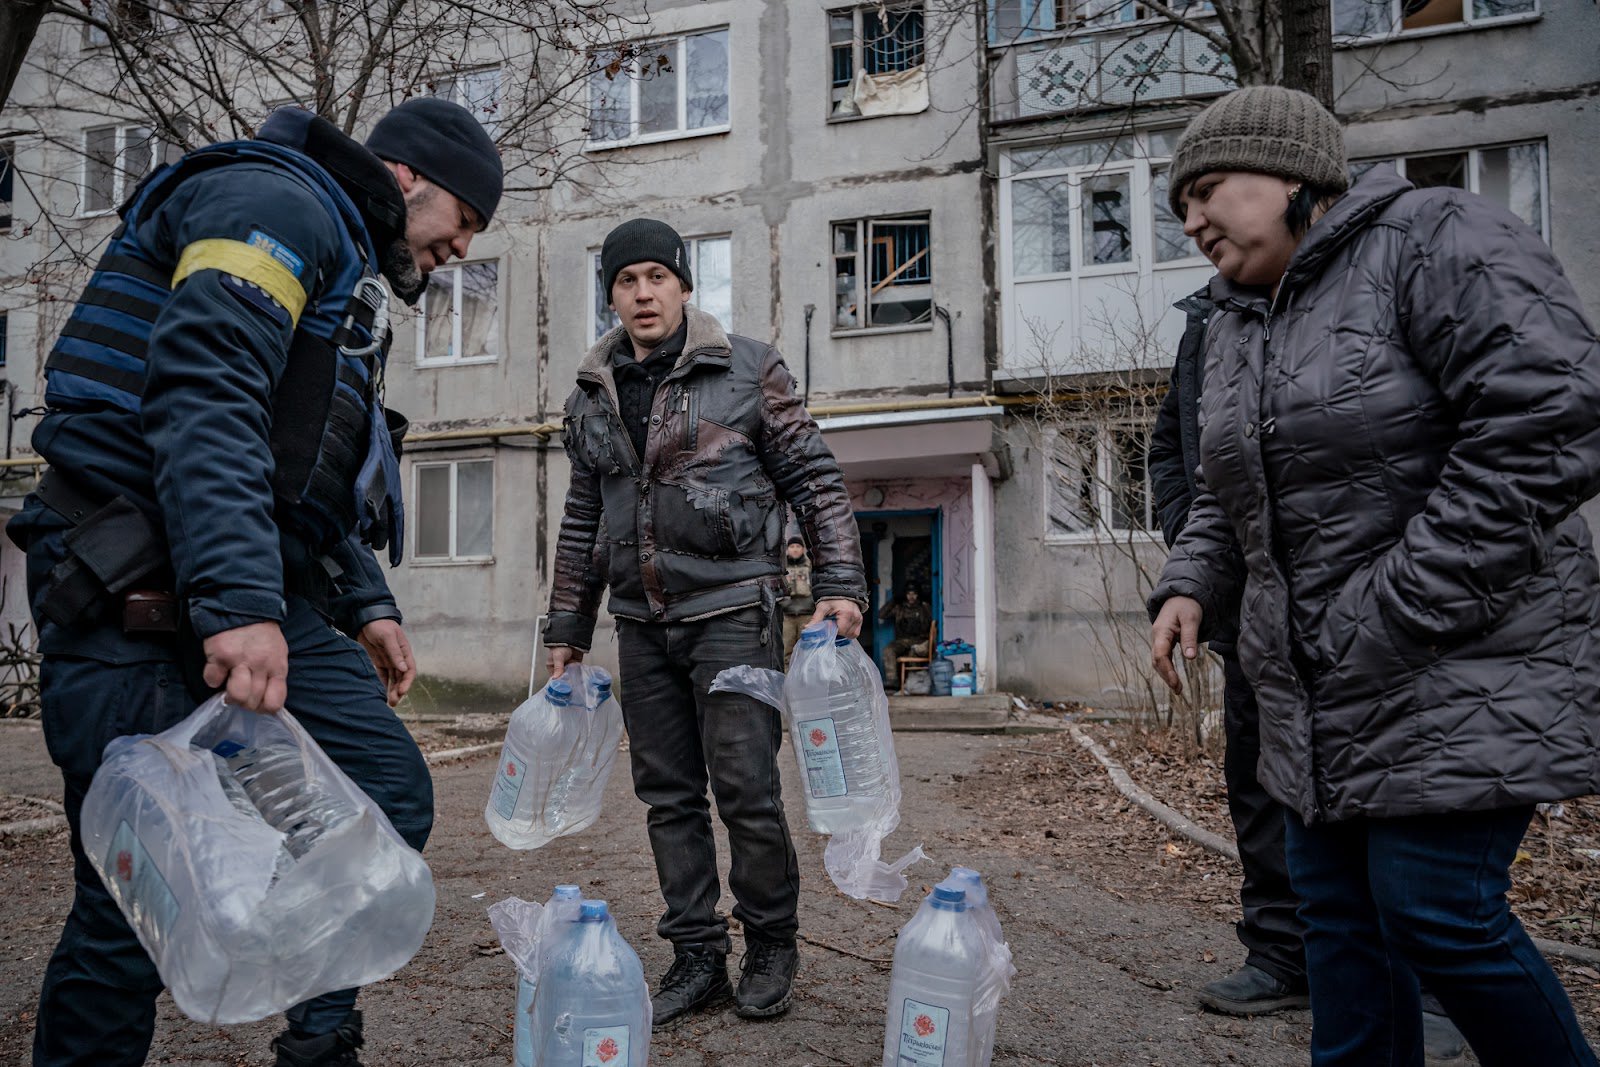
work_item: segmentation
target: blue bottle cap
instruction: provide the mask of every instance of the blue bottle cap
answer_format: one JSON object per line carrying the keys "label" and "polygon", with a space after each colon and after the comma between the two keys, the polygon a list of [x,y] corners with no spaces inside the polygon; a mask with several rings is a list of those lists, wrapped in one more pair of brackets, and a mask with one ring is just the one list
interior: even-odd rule
{"label": "blue bottle cap", "polygon": [[581,899],[581,890],[579,886],[575,885],[559,885],[554,888],[553,896],[557,899],[565,901]]}
{"label": "blue bottle cap", "polygon": [[607,902],[603,900],[585,900],[580,904],[579,917],[580,922],[590,923],[601,922],[607,919],[609,915]]}
{"label": "blue bottle cap", "polygon": [[950,870],[949,881],[956,881],[971,884],[981,883],[981,876],[976,870],[962,866],[956,866]]}
{"label": "blue bottle cap", "polygon": [[966,899],[966,892],[964,888],[946,881],[935,886],[930,897],[936,906],[943,906],[945,910],[964,911]]}
{"label": "blue bottle cap", "polygon": [[612,688],[612,683],[608,680],[596,683],[594,687],[596,695],[602,702],[610,697]]}
{"label": "blue bottle cap", "polygon": [[834,642],[837,647],[844,647],[850,644],[853,639],[841,637],[837,637]]}
{"label": "blue bottle cap", "polygon": [[547,685],[545,692],[550,703],[556,706],[566,706],[570,704],[572,690],[570,684],[560,679],[552,679]]}
{"label": "blue bottle cap", "polygon": [[820,647],[827,641],[827,632],[825,624],[820,623],[805,627],[801,632],[800,639],[801,645],[806,648],[815,648]]}

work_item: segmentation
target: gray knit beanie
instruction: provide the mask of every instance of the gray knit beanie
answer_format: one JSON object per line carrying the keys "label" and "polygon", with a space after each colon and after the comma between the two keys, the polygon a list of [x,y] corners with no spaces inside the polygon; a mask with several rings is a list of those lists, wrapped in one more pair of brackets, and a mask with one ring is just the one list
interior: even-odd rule
{"label": "gray knit beanie", "polygon": [[1173,153],[1168,191],[1172,213],[1182,218],[1179,194],[1193,179],[1211,171],[1232,170],[1276,175],[1343,192],[1349,184],[1347,159],[1339,121],[1310,94],[1278,86],[1257,86],[1238,89],[1216,100],[1190,122]]}

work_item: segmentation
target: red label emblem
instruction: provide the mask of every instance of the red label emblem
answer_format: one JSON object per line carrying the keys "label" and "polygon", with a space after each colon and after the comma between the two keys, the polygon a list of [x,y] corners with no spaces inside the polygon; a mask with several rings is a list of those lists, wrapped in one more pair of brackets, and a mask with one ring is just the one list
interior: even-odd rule
{"label": "red label emblem", "polygon": [[813,746],[820,747],[826,743],[827,739],[827,735],[821,728],[814,728],[808,736]]}
{"label": "red label emblem", "polygon": [[512,762],[507,762],[505,769],[505,774],[509,777],[515,777],[517,774],[517,770],[516,765]]}
{"label": "red label emblem", "polygon": [[605,1037],[597,1047],[597,1054],[602,1063],[608,1063],[617,1056],[620,1050],[616,1040],[610,1037]]}
{"label": "red label emblem", "polygon": [[922,1037],[927,1037],[933,1034],[936,1028],[935,1024],[931,1018],[925,1014],[921,1014],[914,1020],[914,1027],[918,1035]]}
{"label": "red label emblem", "polygon": [[131,852],[124,850],[118,852],[116,860],[116,876],[124,881],[130,881],[133,876],[133,861]]}

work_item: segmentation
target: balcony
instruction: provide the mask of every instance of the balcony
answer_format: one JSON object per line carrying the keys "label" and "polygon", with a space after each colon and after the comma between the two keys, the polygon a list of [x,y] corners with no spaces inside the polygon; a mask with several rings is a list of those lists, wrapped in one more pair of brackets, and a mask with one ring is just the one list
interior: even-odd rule
{"label": "balcony", "polygon": [[1148,20],[1125,28],[1084,32],[1013,45],[992,51],[992,122],[1007,122],[1222,93],[1237,86],[1232,59],[1203,36],[1164,20]]}

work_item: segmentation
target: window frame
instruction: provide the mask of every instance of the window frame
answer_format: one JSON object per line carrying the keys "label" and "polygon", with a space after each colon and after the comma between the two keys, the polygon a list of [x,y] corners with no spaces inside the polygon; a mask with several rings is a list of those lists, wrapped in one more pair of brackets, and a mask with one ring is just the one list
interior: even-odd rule
{"label": "window frame", "polygon": [[[450,263],[436,268],[434,272],[452,271],[455,278],[450,313],[452,318],[451,351],[459,354],[462,349],[463,268],[493,263],[496,273],[494,314],[497,320],[499,343],[497,347],[502,349],[506,346],[504,323],[503,279],[499,256]],[[500,361],[503,352],[497,351],[489,355],[432,357],[427,357],[427,292],[425,288],[416,313],[415,367],[422,369],[494,364]]]}
{"label": "window frame", "polygon": [[[836,109],[841,101],[837,98],[855,79],[857,72],[866,67],[866,43],[863,20],[866,13],[880,11],[880,5],[873,3],[849,5],[824,10],[828,93],[826,122],[851,122],[886,116],[881,115],[839,114]],[[843,46],[831,40],[831,21],[835,16],[849,14],[852,24],[850,78],[842,85],[835,83],[833,70],[836,51]],[[922,62],[902,68],[902,72],[927,66],[927,6],[924,0],[886,0],[881,9],[891,18],[897,14],[914,11],[922,17],[922,35],[917,44],[922,56]]]}
{"label": "window frame", "polygon": [[[135,122],[112,122],[84,128],[79,133],[79,189],[82,194],[79,209],[74,217],[91,218],[114,214],[137,184],[167,162],[170,153],[182,151],[181,146],[174,145],[163,138],[157,129]],[[108,206],[103,208],[87,208],[90,190],[88,171],[91,161],[88,149],[89,135],[107,129],[115,129],[115,145],[111,167],[112,185]],[[127,132],[135,129],[147,131],[150,148],[150,160],[148,169],[131,176],[125,163],[128,147]]]}
{"label": "window frame", "polygon": [[[692,290],[690,304],[703,310],[700,300],[702,291],[700,284],[701,245],[706,242],[727,241],[730,267],[730,308],[729,321],[719,323],[729,334],[737,332],[732,321],[734,308],[731,291],[733,241],[731,232],[684,235],[683,240],[691,261],[691,272],[697,286]],[[601,279],[598,261],[602,249],[592,246],[586,251],[587,263],[588,348],[598,343],[605,334],[620,325],[620,321],[600,330],[596,315],[599,309],[599,289]]]}
{"label": "window frame", "polygon": [[[1198,266],[1208,262],[1191,240],[1188,255],[1164,260],[1158,257],[1155,216],[1168,208],[1155,198],[1157,172],[1170,171],[1171,153],[1158,153],[1152,139],[1172,135],[1176,130],[1137,130],[1114,138],[1066,140],[1034,145],[1009,146],[1001,154],[999,178],[1001,291],[1020,280],[1031,282],[1143,274],[1146,259],[1151,272]],[[1068,270],[1021,274],[1017,271],[1014,208],[1014,183],[1042,179],[1064,179],[1068,182],[1070,250]],[[1087,262],[1082,196],[1084,179],[1106,175],[1127,174],[1130,203],[1131,251],[1128,260],[1099,264]],[[1105,158],[1085,163],[1033,169],[1018,169],[1015,152],[1074,144],[1114,146],[1118,142],[1126,142],[1126,150],[1120,158]]]}
{"label": "window frame", "polygon": [[[506,87],[505,69],[497,63],[455,70],[443,70],[423,80],[420,87],[427,95],[448,100],[468,110],[479,122],[492,139],[498,137],[499,127],[504,118],[504,99]],[[494,74],[496,78],[496,89],[493,100],[494,114],[486,116],[474,102],[466,98],[462,90],[464,80],[487,74]],[[448,81],[452,87],[448,96],[437,93],[437,86]]]}
{"label": "window frame", "polygon": [[[844,337],[930,330],[934,327],[933,307],[938,306],[934,293],[937,282],[931,270],[933,255],[933,211],[926,211],[864,216],[831,220],[828,224],[827,276],[830,286],[830,336]],[[918,322],[840,326],[837,321],[839,260],[848,257],[856,259],[855,303],[858,309],[870,309],[871,242],[869,238],[870,228],[875,225],[891,225],[918,222],[926,224],[928,236],[925,253],[929,263],[928,281],[917,283],[927,285],[930,291],[927,321]],[[847,253],[833,252],[833,238],[837,227],[856,226],[855,251]]]}
{"label": "window frame", "polygon": [[[1539,236],[1549,245],[1552,241],[1551,229],[1550,174],[1548,140],[1542,138],[1533,140],[1519,140],[1415,151],[1395,156],[1366,157],[1350,161],[1352,167],[1365,165],[1365,169],[1392,163],[1398,175],[1405,178],[1405,160],[1436,158],[1458,155],[1466,156],[1467,191],[1479,195],[1486,195],[1481,192],[1481,157],[1484,152],[1523,147],[1531,147],[1537,149],[1539,161],[1539,189],[1540,207]],[[1509,205],[1499,205],[1509,210]]]}
{"label": "window frame", "polygon": [[[483,565],[495,563],[494,543],[498,474],[495,456],[487,456],[433,460],[416,459],[412,461],[411,498],[414,502],[411,523],[413,529],[410,562],[419,566]],[[488,464],[490,472],[488,506],[490,515],[489,552],[485,555],[462,556],[458,551],[459,467],[469,464]],[[449,547],[446,555],[425,555],[419,550],[423,524],[421,513],[423,497],[420,487],[422,470],[442,468],[449,468],[447,522]]]}
{"label": "window frame", "polygon": [[[628,120],[630,134],[627,138],[598,141],[592,139],[593,122],[592,79],[604,71],[604,65],[597,65],[582,82],[585,99],[586,120],[589,128],[585,135],[583,152],[601,151],[731,132],[733,107],[733,61],[730,26],[723,24],[628,43],[640,54],[649,53],[651,49],[671,43],[676,46],[676,57],[671,67],[678,80],[677,104],[679,126],[674,130],[643,134],[638,132],[639,98],[641,79],[632,73],[620,71],[615,78],[627,77],[630,86]],[[726,79],[728,121],[715,126],[686,128],[688,101],[686,87],[688,38],[713,35],[724,34],[724,49],[727,56]]]}
{"label": "window frame", "polygon": [[[996,8],[1003,0],[987,0],[987,45],[992,48],[1004,48],[1043,41],[1101,33],[1124,31],[1169,22],[1168,16],[1148,10],[1124,21],[1092,23],[1085,19],[1074,19],[1071,12],[1082,6],[1083,0],[1018,0],[1020,12],[1030,8],[1036,13],[1048,8],[1052,25],[1025,27],[1009,40],[997,36]],[[1210,0],[1191,0],[1189,4],[1175,3],[1171,7],[1183,11],[1185,18],[1204,18],[1214,14]],[[1147,6],[1140,0],[1125,0],[1137,12]],[[1066,25],[1054,25],[1062,19],[1061,12],[1066,12]]]}
{"label": "window frame", "polygon": [[[1157,547],[1164,543],[1149,464],[1149,454],[1154,425],[1154,411],[1146,415],[1115,415],[1100,419],[1085,419],[1046,429],[1043,452],[1045,482],[1040,493],[1045,544],[1067,546],[1124,542],[1132,538],[1144,537]],[[1056,452],[1065,433],[1093,432],[1095,502],[1096,518],[1089,530],[1063,531],[1056,528],[1051,511],[1052,485],[1060,461]],[[1115,526],[1101,520],[1100,515],[1117,515],[1116,490],[1112,484],[1116,434],[1130,431],[1143,433],[1145,449],[1144,476],[1144,502],[1150,524],[1149,529]]]}
{"label": "window frame", "polygon": [[1364,34],[1341,33],[1336,27],[1333,0],[1328,0],[1330,12],[1330,25],[1333,48],[1357,47],[1403,38],[1407,39],[1463,32],[1536,21],[1543,18],[1543,0],[1532,0],[1533,10],[1483,18],[1475,17],[1471,11],[1475,0],[1462,0],[1463,16],[1462,21],[1407,29],[1403,25],[1402,0],[1386,0],[1390,7],[1390,29]]}

